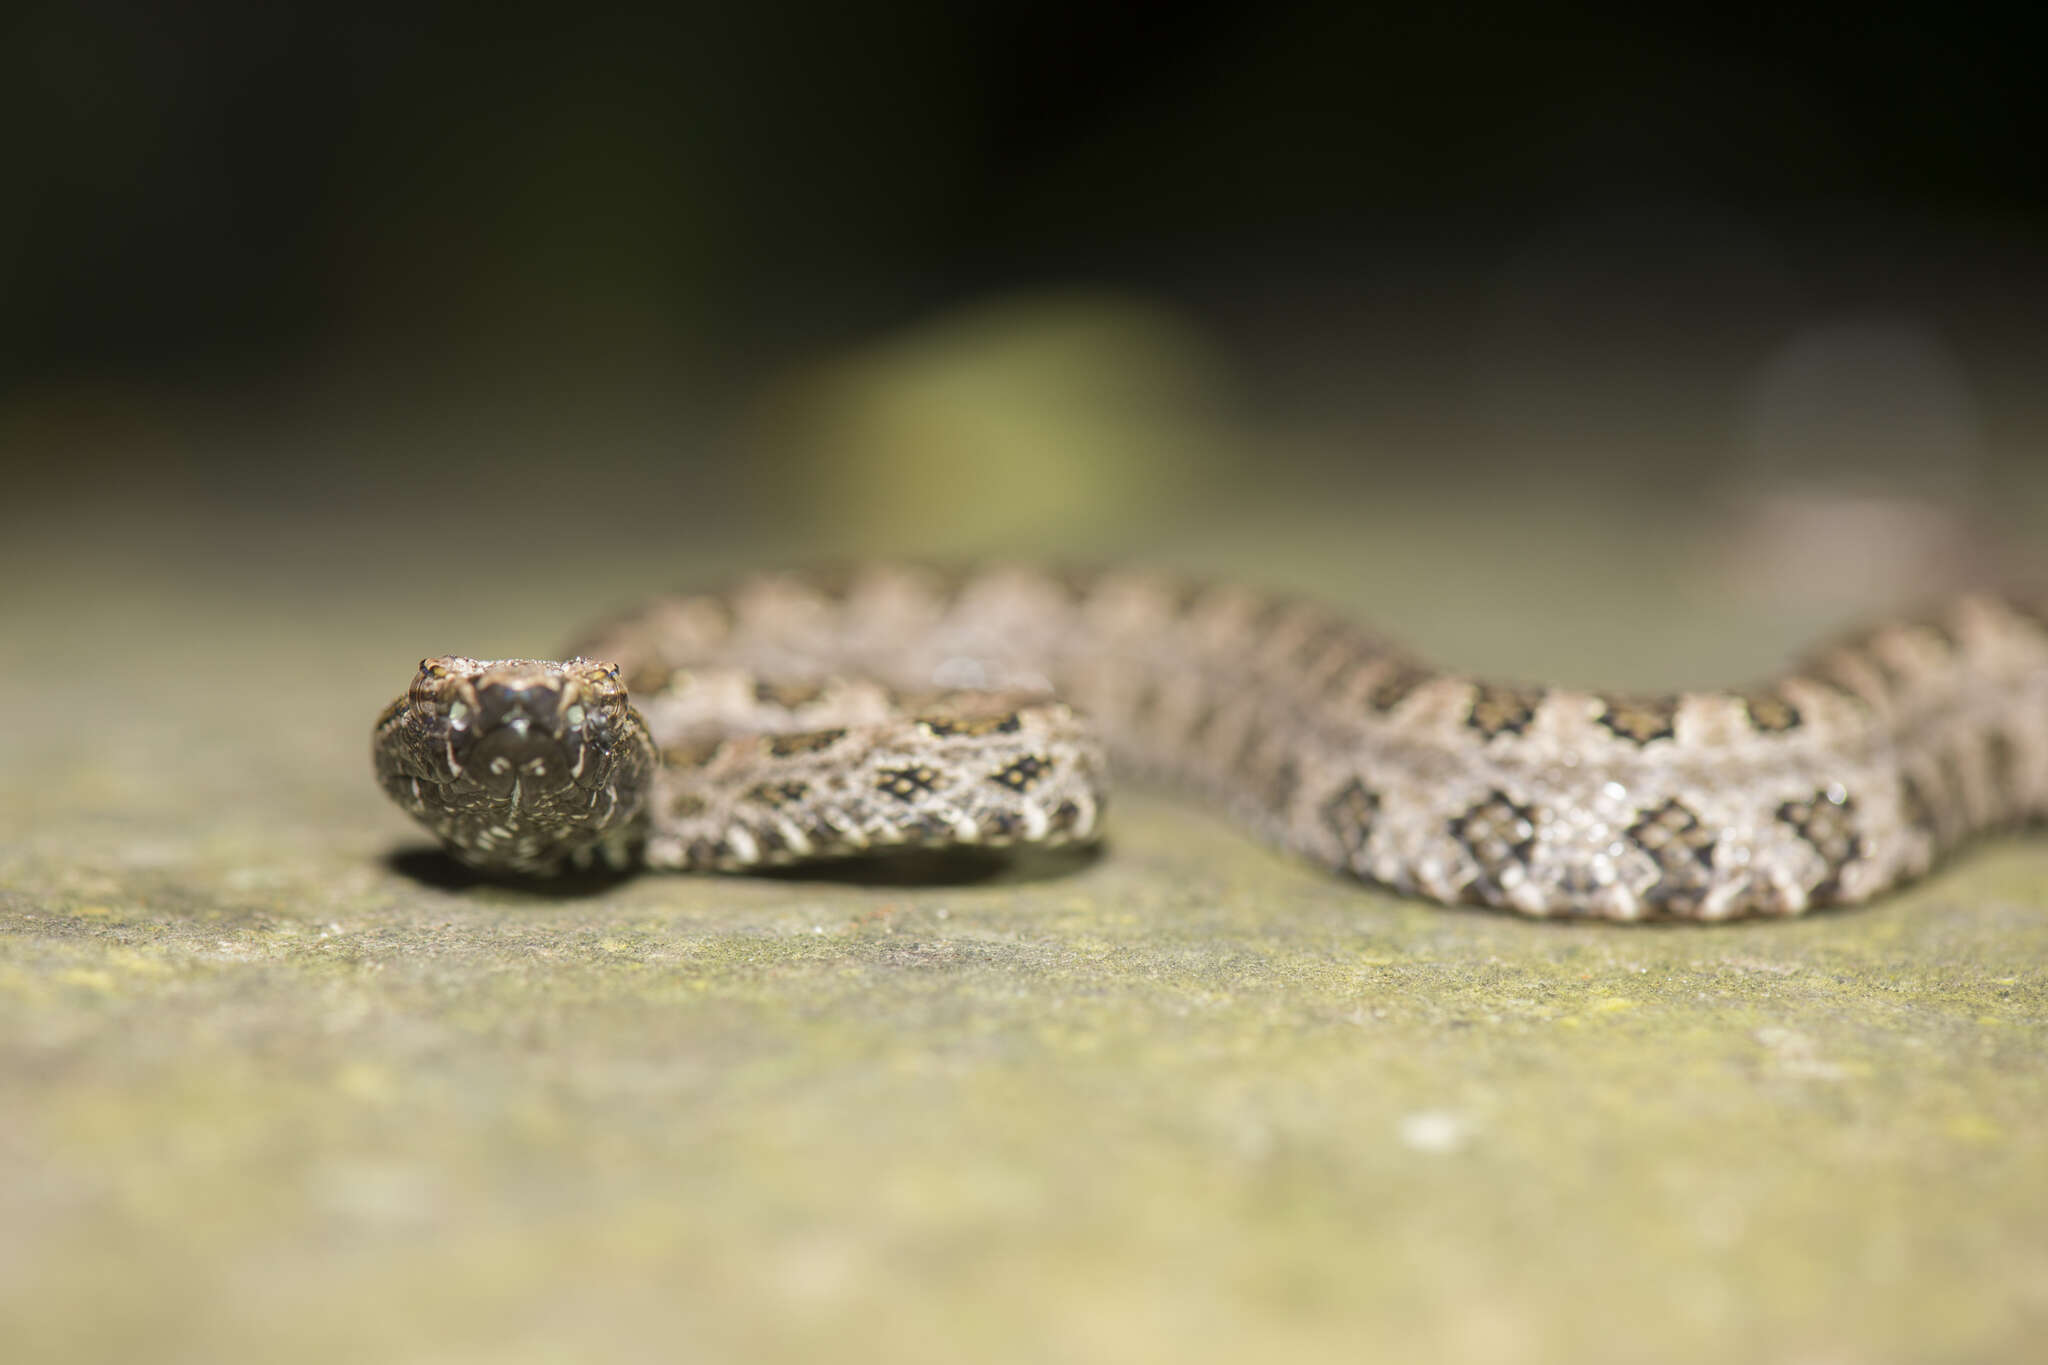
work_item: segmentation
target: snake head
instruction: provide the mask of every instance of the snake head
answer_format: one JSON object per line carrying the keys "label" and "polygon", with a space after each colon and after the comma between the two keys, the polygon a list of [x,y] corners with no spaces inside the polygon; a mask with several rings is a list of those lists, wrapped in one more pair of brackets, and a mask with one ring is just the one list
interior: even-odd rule
{"label": "snake head", "polygon": [[639,810],[653,761],[644,723],[631,707],[616,665],[580,658],[559,662],[523,659],[481,661],[457,655],[424,659],[405,694],[386,711],[374,739],[379,772],[386,790],[468,862],[519,871],[548,871],[573,853],[629,826]]}
{"label": "snake head", "polygon": [[532,660],[479,661],[450,656],[424,660],[409,693],[414,703],[442,735],[448,772],[515,803],[524,795],[551,793],[574,784],[592,769],[591,756],[613,728],[605,708],[623,709],[626,695],[614,666],[580,659],[560,663]]}

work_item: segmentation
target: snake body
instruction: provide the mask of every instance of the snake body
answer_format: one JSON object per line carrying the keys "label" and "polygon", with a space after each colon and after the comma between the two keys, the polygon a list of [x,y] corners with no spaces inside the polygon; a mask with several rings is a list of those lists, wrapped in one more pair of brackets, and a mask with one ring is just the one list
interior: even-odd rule
{"label": "snake body", "polygon": [[2048,811],[2048,622],[2021,601],[1977,594],[1823,647],[1786,675],[1752,688],[1644,697],[1494,682],[1442,671],[1316,603],[1134,569],[1088,573],[1002,565],[965,572],[880,564],[834,575],[776,574],[724,592],[665,597],[590,634],[568,662],[431,659],[377,723],[373,755],[382,788],[466,862],[497,872],[541,875],[598,855],[670,869],[731,869],[908,847],[1086,841],[1099,833],[1109,763],[1203,796],[1259,837],[1331,868],[1405,893],[1542,915],[1715,919],[1862,901],[1919,874],[1969,836]]}

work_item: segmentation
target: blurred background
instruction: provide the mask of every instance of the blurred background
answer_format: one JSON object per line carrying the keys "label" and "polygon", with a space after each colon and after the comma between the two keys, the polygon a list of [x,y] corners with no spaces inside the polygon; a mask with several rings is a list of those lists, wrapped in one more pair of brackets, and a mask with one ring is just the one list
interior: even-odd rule
{"label": "blurred background", "polygon": [[1164,558],[1372,599],[1395,578],[1395,617],[1505,596],[1498,567],[1459,575],[1481,541],[1533,574],[1589,536],[1588,583],[1700,546],[1676,580],[1767,602],[1797,579],[1831,610],[1981,571],[1985,545],[2024,543],[2048,504],[2035,464],[2048,424],[2048,184],[2038,71],[2048,20],[2030,9],[1687,14],[1647,6],[1402,9],[1298,0],[1260,5],[681,4],[650,12],[549,6],[71,2],[15,6],[5,24],[12,211],[0,218],[0,439],[11,467],[0,527],[18,554],[105,569],[109,590],[166,572],[218,588],[265,579],[305,592],[403,588],[455,611],[531,590],[549,611],[528,649],[637,593],[770,560],[873,553],[1047,553]]}

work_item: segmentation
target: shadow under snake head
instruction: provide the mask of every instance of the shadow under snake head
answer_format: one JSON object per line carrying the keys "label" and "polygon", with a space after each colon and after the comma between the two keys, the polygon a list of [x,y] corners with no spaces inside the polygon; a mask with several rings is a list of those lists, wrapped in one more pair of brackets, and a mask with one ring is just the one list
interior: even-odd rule
{"label": "shadow under snake head", "polygon": [[384,711],[375,729],[373,750],[380,782],[389,795],[441,838],[454,855],[474,865],[517,872],[545,872],[596,850],[619,855],[640,835],[640,818],[657,760],[645,724],[630,704],[616,665],[579,658],[561,662],[519,659],[494,661],[447,656],[424,659],[407,692]]}

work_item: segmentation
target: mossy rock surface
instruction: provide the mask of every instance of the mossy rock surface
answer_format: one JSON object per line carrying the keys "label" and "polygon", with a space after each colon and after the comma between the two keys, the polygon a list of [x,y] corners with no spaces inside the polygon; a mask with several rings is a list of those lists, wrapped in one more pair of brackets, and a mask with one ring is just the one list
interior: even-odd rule
{"label": "mossy rock surface", "polygon": [[[592,610],[558,588],[530,623],[502,601],[463,639],[448,638],[461,603],[408,596],[400,578],[319,566],[258,586],[224,566],[171,579],[117,564],[10,610],[0,840],[0,1334],[13,1360],[1093,1359],[1097,1360],[1808,1361],[2021,1359],[2048,1331],[2048,847],[2024,837],[1982,845],[1935,878],[1871,907],[1788,922],[1664,928],[1537,923],[1398,900],[1301,866],[1160,795],[1125,795],[1102,853],[751,879],[649,877],[535,893],[470,880],[424,847],[368,781],[367,724],[421,652],[543,648]],[[1267,578],[1315,579],[1307,550],[1266,560]],[[598,610],[644,579],[646,555],[595,596]],[[1361,579],[1332,575],[1336,596],[1365,600]]]}

